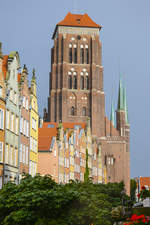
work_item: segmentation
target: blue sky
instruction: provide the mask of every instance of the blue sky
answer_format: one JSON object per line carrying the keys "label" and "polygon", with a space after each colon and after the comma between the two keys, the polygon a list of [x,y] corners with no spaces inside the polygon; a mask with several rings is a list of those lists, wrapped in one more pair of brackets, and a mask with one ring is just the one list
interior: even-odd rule
{"label": "blue sky", "polygon": [[68,11],[82,13],[88,13],[91,18],[97,23],[104,26],[100,33],[100,38],[103,45],[104,86],[106,97],[106,113],[109,118],[110,112],[110,107],[112,98],[117,106],[117,98],[120,72],[125,82],[127,89],[127,96],[130,122],[131,126],[131,177],[140,176],[150,176],[150,147],[148,142],[150,130],[150,92],[150,31],[149,27],[150,15],[150,0],[127,0],[123,1],[119,0],[92,0],[54,0],[6,0],[0,2],[0,40],[3,44],[3,53],[7,54],[11,51],[18,50],[21,61],[21,65],[26,64],[29,71],[29,79],[31,79],[31,73],[33,66],[36,70],[37,76],[39,111],[42,116],[43,108],[47,106],[47,99],[49,87],[50,57],[50,50],[53,44],[51,37],[56,24],[65,17]]}

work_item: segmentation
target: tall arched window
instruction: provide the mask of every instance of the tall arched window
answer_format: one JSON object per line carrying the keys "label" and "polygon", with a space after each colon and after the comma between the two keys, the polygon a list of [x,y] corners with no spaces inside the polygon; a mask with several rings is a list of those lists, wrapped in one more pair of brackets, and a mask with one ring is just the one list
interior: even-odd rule
{"label": "tall arched window", "polygon": [[75,75],[73,78],[73,88],[76,89],[77,89],[77,77]]}
{"label": "tall arched window", "polygon": [[69,63],[72,63],[72,46],[70,44],[69,49]]}
{"label": "tall arched window", "polygon": [[84,78],[85,77],[81,76],[80,81],[80,89],[83,90],[84,90]]}
{"label": "tall arched window", "polygon": [[82,47],[80,50],[80,63],[83,64],[84,64],[84,49]]}
{"label": "tall arched window", "polygon": [[63,39],[62,37],[61,44],[61,64],[63,61]]}
{"label": "tall arched window", "polygon": [[89,78],[90,77],[86,76],[86,88],[88,91],[89,87]]}
{"label": "tall arched window", "polygon": [[82,115],[85,116],[86,116],[86,107],[83,107],[82,110]]}
{"label": "tall arched window", "polygon": [[72,76],[70,74],[68,77],[68,88],[71,89],[72,89]]}
{"label": "tall arched window", "polygon": [[77,64],[77,48],[74,48],[74,63]]}
{"label": "tall arched window", "polygon": [[70,112],[70,113],[73,117],[75,114],[75,108],[76,107],[72,106]]}
{"label": "tall arched window", "polygon": [[58,38],[57,40],[56,53],[56,61],[58,64],[59,60],[59,45],[58,47],[59,43]]}
{"label": "tall arched window", "polygon": [[89,64],[89,50],[90,49],[86,48],[86,64]]}

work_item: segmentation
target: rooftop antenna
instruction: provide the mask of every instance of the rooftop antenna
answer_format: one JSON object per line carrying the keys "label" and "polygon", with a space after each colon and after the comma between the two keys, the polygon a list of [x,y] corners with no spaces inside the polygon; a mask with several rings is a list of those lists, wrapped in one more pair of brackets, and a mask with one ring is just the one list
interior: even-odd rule
{"label": "rooftop antenna", "polygon": [[76,0],[73,0],[73,13],[75,14],[77,10],[77,4]]}
{"label": "rooftop antenna", "polygon": [[73,0],[73,14],[80,14],[81,12],[82,11],[77,8],[78,4],[78,2],[77,4],[78,0]]}

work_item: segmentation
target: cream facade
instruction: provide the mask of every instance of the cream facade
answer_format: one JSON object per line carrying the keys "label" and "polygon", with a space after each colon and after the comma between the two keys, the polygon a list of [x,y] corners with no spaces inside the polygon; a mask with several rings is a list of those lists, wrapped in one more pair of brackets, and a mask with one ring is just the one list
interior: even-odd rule
{"label": "cream facade", "polygon": [[29,174],[32,174],[30,175],[35,176],[37,172],[38,156],[38,121],[39,123],[38,107],[36,91],[37,88],[35,74],[35,70],[33,70],[33,74],[31,82],[30,95],[30,153],[29,170]]}
{"label": "cream facade", "polygon": [[7,96],[6,101],[6,122],[5,143],[5,154],[4,161],[5,165],[4,170],[4,182],[12,181],[16,183],[20,182],[19,181],[18,159],[18,155],[19,135],[19,99],[18,78],[18,71],[20,66],[20,62],[18,53],[16,52],[11,52],[8,57],[7,64],[6,63],[7,70],[5,79],[6,83],[6,92]]}

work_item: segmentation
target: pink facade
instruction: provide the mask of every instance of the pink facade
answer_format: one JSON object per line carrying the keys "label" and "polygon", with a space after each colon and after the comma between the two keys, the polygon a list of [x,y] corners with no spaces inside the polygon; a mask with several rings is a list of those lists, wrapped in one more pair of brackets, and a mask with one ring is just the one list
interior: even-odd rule
{"label": "pink facade", "polygon": [[29,109],[30,105],[30,96],[28,82],[28,72],[26,67],[25,64],[23,70],[21,74],[18,74],[18,79],[20,90],[20,147],[19,164],[20,174],[27,173],[29,173],[29,162],[30,144],[30,113]]}
{"label": "pink facade", "polygon": [[[51,175],[52,178],[57,182],[58,182],[58,151],[56,139],[54,137],[54,145],[50,144],[49,149],[45,150],[43,149],[39,149],[38,154],[38,173],[42,175]],[[38,147],[41,148],[41,146]]]}
{"label": "pink facade", "polygon": [[86,150],[87,148],[89,153],[88,156],[88,161],[90,176],[95,182],[101,182],[102,178],[100,180],[97,173],[99,172],[93,173],[93,168],[95,167],[94,171],[98,171],[98,163],[101,159],[97,153],[97,148],[94,144],[95,151],[93,150],[92,145],[92,139],[90,131],[90,128],[87,127],[86,136],[85,133],[85,127],[84,130],[85,124],[78,125],[74,123],[65,123],[61,124],[53,123],[48,123],[44,122],[42,128],[39,128],[39,148],[38,153],[39,151],[38,166],[38,172],[42,175],[50,174],[54,180],[59,183],[67,183],[71,180],[75,180],[84,181],[84,175],[86,167]]}

